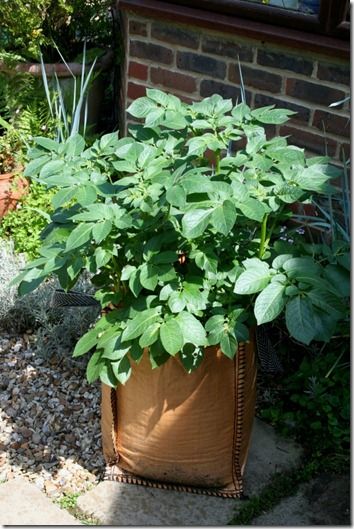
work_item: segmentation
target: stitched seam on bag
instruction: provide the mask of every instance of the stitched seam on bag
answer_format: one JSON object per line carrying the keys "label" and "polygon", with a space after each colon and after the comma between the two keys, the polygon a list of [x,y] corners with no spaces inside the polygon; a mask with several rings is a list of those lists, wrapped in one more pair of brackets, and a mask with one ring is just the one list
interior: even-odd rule
{"label": "stitched seam on bag", "polygon": [[242,495],[243,491],[243,482],[240,461],[243,431],[244,405],[244,392],[245,370],[245,344],[241,343],[238,348],[237,357],[236,385],[235,392],[236,405],[235,422],[235,441],[233,449],[234,459],[233,472],[234,486]]}
{"label": "stitched seam on bag", "polygon": [[237,490],[231,491],[227,491],[222,489],[216,490],[208,489],[200,487],[196,487],[181,485],[170,483],[165,483],[158,481],[154,481],[139,477],[129,473],[119,474],[114,472],[115,467],[106,467],[106,472],[104,478],[105,481],[115,481],[123,483],[139,485],[166,490],[172,490],[180,492],[184,492],[227,498],[238,498],[242,496],[241,492]]}
{"label": "stitched seam on bag", "polygon": [[111,387],[111,409],[113,420],[112,419],[111,434],[112,439],[115,455],[115,459],[114,463],[118,463],[120,458],[118,450],[118,421],[117,398],[117,390]]}

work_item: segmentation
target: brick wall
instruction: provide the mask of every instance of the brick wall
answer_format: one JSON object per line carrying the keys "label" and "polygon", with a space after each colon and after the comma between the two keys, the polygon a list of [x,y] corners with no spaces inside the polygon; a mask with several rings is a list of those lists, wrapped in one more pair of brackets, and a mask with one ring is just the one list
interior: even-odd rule
{"label": "brick wall", "polygon": [[168,91],[188,102],[218,93],[224,97],[240,101],[240,63],[248,104],[253,108],[273,104],[298,112],[286,125],[277,127],[276,134],[291,135],[291,142],[316,154],[324,153],[341,160],[342,147],[349,158],[350,146],[349,101],[334,108],[327,108],[331,103],[341,100],[349,95],[350,79],[350,61],[341,60],[258,41],[164,21],[141,17],[126,11],[124,16],[126,55],[122,105],[124,109],[135,98],[145,95],[145,87],[153,87]]}

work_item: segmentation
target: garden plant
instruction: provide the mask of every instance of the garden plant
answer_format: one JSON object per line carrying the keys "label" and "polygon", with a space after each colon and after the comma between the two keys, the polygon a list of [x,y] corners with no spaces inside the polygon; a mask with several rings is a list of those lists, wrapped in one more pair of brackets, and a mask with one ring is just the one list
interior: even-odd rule
{"label": "garden plant", "polygon": [[27,265],[15,281],[19,283],[19,293],[23,295],[35,289],[51,275],[56,275],[63,289],[68,291],[74,288],[83,271],[88,271],[96,289],[95,296],[104,310],[94,327],[79,340],[73,353],[75,357],[92,352],[87,368],[88,381],[99,379],[113,388],[128,380],[134,362],[138,362],[147,348],[152,368],[156,368],[173,356],[178,356],[188,373],[199,366],[206,346],[219,344],[223,354],[232,359],[240,341],[248,341],[250,328],[283,318],[291,338],[305,344],[330,340],[340,322],[347,317],[346,303],[349,262],[346,245],[314,247],[304,241],[283,241],[282,228],[292,215],[289,206],[294,203],[310,203],[315,195],[336,193],[331,181],[339,174],[326,157],[306,158],[303,149],[288,144],[285,137],[266,137],[265,126],[285,123],[292,112],[270,106],[252,110],[245,103],[235,104],[216,95],[188,105],[171,95],[150,88],[146,96],[133,102],[127,112],[144,123],[131,126],[130,135],[120,139],[116,133],[104,135],[89,147],[78,133],[61,143],[44,137],[35,137],[35,146],[30,149],[25,175],[53,192],[51,220],[43,231],[39,257]]}

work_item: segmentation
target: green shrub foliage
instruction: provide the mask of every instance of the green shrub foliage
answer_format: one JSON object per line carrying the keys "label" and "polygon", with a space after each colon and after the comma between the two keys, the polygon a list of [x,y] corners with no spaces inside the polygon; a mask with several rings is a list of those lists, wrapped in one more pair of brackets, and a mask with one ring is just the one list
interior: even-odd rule
{"label": "green shrub foliage", "polygon": [[317,193],[327,194],[335,191],[328,181],[337,174],[323,157],[305,158],[303,150],[287,144],[287,139],[282,137],[267,139],[264,126],[285,123],[292,112],[271,107],[252,110],[244,103],[236,105],[216,95],[188,105],[171,95],[151,89],[146,96],[133,102],[127,112],[144,122],[131,128],[130,136],[119,139],[116,134],[105,135],[88,148],[79,134],[61,144],[46,138],[37,138],[25,174],[54,191],[52,221],[44,230],[40,257],[28,265],[18,278],[20,294],[34,290],[49,274],[56,274],[64,290],[72,289],[83,270],[89,271],[97,288],[96,296],[103,306],[112,308],[77,344],[73,355],[79,356],[93,350],[87,369],[88,380],[99,379],[112,386],[125,382],[131,374],[131,362],[138,362],[147,347],[153,369],[177,354],[188,372],[200,365],[205,345],[220,344],[223,353],[230,358],[235,355],[239,341],[247,340],[250,326],[269,322],[284,314],[289,332],[296,339],[307,344],[314,340],[329,340],[343,312],[343,297],[347,297],[348,267],[346,263],[323,264],[313,252],[280,240],[280,228],[290,215],[288,204],[309,201]]}

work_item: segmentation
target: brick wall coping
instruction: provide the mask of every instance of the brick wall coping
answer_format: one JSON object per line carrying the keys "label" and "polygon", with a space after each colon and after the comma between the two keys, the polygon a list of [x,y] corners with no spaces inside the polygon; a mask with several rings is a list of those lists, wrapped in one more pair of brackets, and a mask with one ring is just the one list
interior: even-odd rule
{"label": "brick wall coping", "polygon": [[350,58],[350,42],[335,38],[273,25],[239,18],[234,16],[219,14],[184,6],[180,6],[156,0],[119,0],[118,8],[128,10],[149,17],[159,18],[212,29],[240,35],[303,49],[347,59]]}

